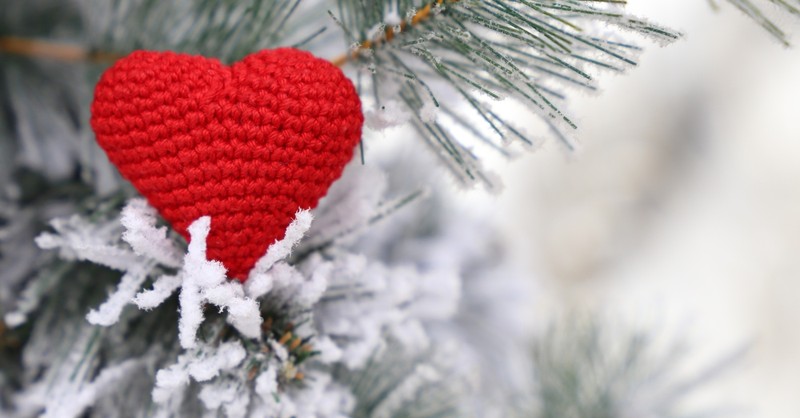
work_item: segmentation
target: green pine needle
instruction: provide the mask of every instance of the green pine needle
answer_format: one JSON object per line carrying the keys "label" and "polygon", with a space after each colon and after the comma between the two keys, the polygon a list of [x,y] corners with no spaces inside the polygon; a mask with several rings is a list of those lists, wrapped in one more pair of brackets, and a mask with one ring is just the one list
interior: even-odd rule
{"label": "green pine needle", "polygon": [[[764,5],[770,4],[782,13],[786,13],[795,18],[800,18],[800,1],[784,0],[727,0],[734,6],[750,18],[757,22],[766,31],[777,40],[787,47],[791,45],[788,36],[774,21],[769,18],[764,10],[763,6],[759,7],[758,3]],[[710,0],[712,6],[716,8],[716,4]]]}
{"label": "green pine needle", "polygon": [[[640,49],[608,39],[594,37],[590,28],[599,24],[606,24],[647,36],[661,43],[668,43],[680,38],[675,32],[626,15],[621,1],[564,0],[480,1],[397,1],[339,0],[337,11],[329,11],[350,41],[361,45],[353,60],[371,73],[374,85],[400,85],[396,90],[373,87],[371,101],[376,106],[388,100],[398,100],[409,110],[411,124],[464,184],[480,182],[493,186],[482,172],[476,147],[487,147],[509,156],[508,146],[518,140],[523,146],[537,143],[526,131],[532,128],[527,117],[523,123],[498,111],[495,105],[500,100],[511,98],[521,103],[540,120],[539,125],[554,130],[568,147],[572,147],[571,135],[578,127],[562,109],[560,89],[566,86],[596,90],[592,74],[605,69],[620,71],[635,64]],[[442,117],[433,120],[420,114],[424,107],[437,107]],[[403,16],[404,23],[383,23],[387,16]],[[460,100],[448,97],[453,95],[461,96]]]}

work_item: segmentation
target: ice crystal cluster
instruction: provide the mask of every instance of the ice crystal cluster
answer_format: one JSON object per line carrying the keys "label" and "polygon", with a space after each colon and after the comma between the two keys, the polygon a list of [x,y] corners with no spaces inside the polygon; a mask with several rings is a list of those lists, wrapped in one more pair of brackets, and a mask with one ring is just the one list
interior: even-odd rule
{"label": "ice crystal cluster", "polygon": [[[24,368],[37,372],[26,376],[25,389],[10,396],[15,416],[79,417],[89,411],[95,416],[111,416],[123,410],[133,416],[192,416],[197,413],[235,417],[296,417],[391,416],[412,406],[460,415],[472,411],[502,411],[512,393],[521,393],[529,384],[527,374],[511,366],[524,357],[525,332],[531,293],[529,282],[508,269],[486,223],[470,220],[472,209],[448,202],[441,187],[425,183],[418,157],[371,165],[351,164],[314,213],[300,210],[282,240],[272,244],[244,284],[227,278],[222,263],[205,258],[205,240],[214,220],[204,216],[191,224],[188,248],[163,225],[157,225],[157,212],[139,197],[126,202],[119,217],[107,216],[101,220],[75,215],[53,219],[50,229],[35,240],[42,249],[55,250],[62,261],[93,263],[105,274],[116,270],[119,281],[91,283],[92,278],[65,278],[64,287],[108,285],[96,306],[82,317],[75,312],[67,330],[61,317],[71,300],[51,301],[52,321],[37,320],[23,358]],[[22,304],[4,316],[8,326],[23,326],[33,305]],[[419,174],[389,182],[386,172]],[[68,345],[53,346],[53,336],[59,334]],[[485,367],[491,355],[508,359]],[[373,385],[363,383],[364,377],[377,373]],[[431,399],[420,404],[421,392]]]}

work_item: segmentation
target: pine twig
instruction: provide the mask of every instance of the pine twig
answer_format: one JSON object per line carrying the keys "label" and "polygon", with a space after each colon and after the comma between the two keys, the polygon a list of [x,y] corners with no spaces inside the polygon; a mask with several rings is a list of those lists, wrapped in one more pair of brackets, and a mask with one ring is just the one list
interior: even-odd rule
{"label": "pine twig", "polygon": [[0,38],[0,52],[5,53],[30,57],[45,58],[71,62],[77,62],[86,61],[94,63],[112,63],[123,56],[122,55],[113,53],[92,50],[75,44],[32,39],[10,36],[4,36]]}
{"label": "pine twig", "polygon": [[[124,56],[120,54],[93,50],[75,44],[23,38],[12,36],[2,36],[0,40],[0,52],[30,57],[54,59],[62,61],[73,62],[87,61],[89,62],[110,64]],[[403,19],[399,25],[401,31],[395,32],[394,27],[389,26],[381,33],[377,35],[374,39],[361,42],[356,50],[348,54],[343,54],[330,61],[339,68],[358,56],[361,51],[392,41],[396,34],[431,18],[434,6],[446,3],[456,3],[462,0],[433,0],[424,7],[416,12],[411,19]]]}
{"label": "pine twig", "polygon": [[[395,30],[393,26],[387,26],[384,31],[371,40],[366,40],[360,43],[356,49],[349,54],[344,54],[331,60],[333,64],[340,67],[352,59],[357,58],[360,52],[380,45],[385,42],[390,42],[396,34]],[[432,17],[432,13],[434,6],[446,3],[457,3],[461,0],[433,0],[415,13],[411,18],[402,20],[398,25],[400,29],[397,33],[404,31],[409,27],[413,27],[424,21]]]}

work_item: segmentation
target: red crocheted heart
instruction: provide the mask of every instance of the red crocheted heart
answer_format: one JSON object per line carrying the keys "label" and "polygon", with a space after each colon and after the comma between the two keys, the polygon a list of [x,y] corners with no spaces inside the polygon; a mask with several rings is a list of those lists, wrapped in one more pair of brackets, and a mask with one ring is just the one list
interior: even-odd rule
{"label": "red crocheted heart", "polygon": [[199,217],[209,215],[212,220],[207,249],[208,258],[221,261],[228,270],[228,275],[244,282],[250,270],[271,244],[281,238],[298,209],[315,207],[330,186],[341,174],[360,138],[363,121],[360,101],[352,84],[335,66],[306,52],[287,48],[257,52],[228,67],[214,59],[166,52],[136,52],[120,60],[104,73],[95,90],[91,123],[99,143],[120,171],[181,235],[188,239],[187,227]]}

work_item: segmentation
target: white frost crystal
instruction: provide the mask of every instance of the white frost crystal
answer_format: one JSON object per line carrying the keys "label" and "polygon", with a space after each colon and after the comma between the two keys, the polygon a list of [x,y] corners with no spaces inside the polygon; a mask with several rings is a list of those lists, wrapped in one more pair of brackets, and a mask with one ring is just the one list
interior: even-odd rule
{"label": "white frost crystal", "polygon": [[167,368],[158,371],[153,392],[153,400],[157,403],[164,403],[181,391],[190,383],[190,377],[199,382],[207,381],[218,376],[221,372],[231,370],[240,365],[246,355],[245,351],[241,344],[237,341],[222,344],[217,347],[203,345],[180,356],[177,363]]}
{"label": "white frost crystal", "polygon": [[[465,228],[463,218],[448,216],[437,219],[435,235],[418,230],[426,221],[431,206],[416,203],[431,196],[410,177],[398,184],[390,182],[381,169],[356,163],[349,165],[314,212],[299,211],[282,239],[272,244],[256,264],[245,283],[229,279],[221,262],[207,259],[206,238],[214,226],[212,217],[200,217],[188,228],[191,238],[185,254],[164,227],[156,227],[156,212],[142,199],[132,199],[122,211],[121,222],[91,222],[77,217],[53,222],[55,233],[43,234],[38,241],[42,247],[58,249],[65,258],[95,261],[122,272],[124,276],[105,302],[87,315],[88,321],[113,331],[127,321],[124,309],[131,303],[142,310],[152,311],[178,292],[177,344],[171,353],[156,346],[150,348],[151,398],[155,403],[154,417],[181,415],[187,405],[197,405],[211,416],[244,417],[350,417],[363,391],[338,380],[329,367],[348,373],[366,373],[369,366],[401,353],[406,359],[424,355],[429,360],[407,369],[375,409],[376,416],[392,416],[424,388],[443,379],[475,381],[474,372],[480,368],[480,347],[471,345],[473,338],[458,326],[462,306],[482,295],[474,293],[475,284],[466,281],[465,265],[480,259],[486,250],[486,231],[478,224]],[[208,306],[215,306],[238,334],[223,333],[217,320],[209,331],[199,331],[209,320]],[[77,417],[95,398],[83,394],[76,403],[53,409],[67,417]],[[271,325],[276,313],[298,321],[289,332]],[[318,353],[301,366],[295,364],[300,349]],[[294,379],[302,380],[302,384],[287,384]],[[143,319],[158,312],[143,312]],[[101,373],[95,380],[111,378]],[[447,355],[435,355],[448,347]],[[452,387],[470,387],[462,382]],[[407,196],[417,196],[403,204]]]}
{"label": "white frost crystal", "polygon": [[[125,306],[133,302],[142,309],[154,309],[176,291],[180,289],[181,316],[179,326],[181,344],[185,349],[197,346],[196,333],[203,320],[203,304],[210,303],[229,311],[228,321],[247,338],[258,338],[261,334],[261,319],[258,301],[254,300],[270,291],[272,283],[271,271],[274,266],[279,277],[286,277],[294,269],[280,261],[288,256],[293,248],[309,228],[313,218],[309,211],[301,210],[288,228],[285,238],[272,245],[253,270],[251,282],[246,288],[237,281],[228,279],[223,264],[206,258],[206,240],[212,226],[211,217],[202,217],[191,224],[188,229],[191,236],[187,254],[179,258],[176,245],[167,239],[165,227],[155,228],[155,211],[140,199],[132,199],[122,212],[121,222],[125,229],[122,236],[130,247],[110,243],[118,229],[112,224],[100,227],[76,217],[63,221],[57,220],[52,223],[57,234],[45,233],[36,240],[41,247],[50,249],[59,248],[63,257],[93,261],[98,258],[106,260],[101,264],[125,272],[119,286],[99,308],[90,312],[87,317],[90,323],[105,326],[116,324]],[[285,288],[293,284],[310,303],[324,291],[324,278],[317,277],[305,285],[299,275],[297,280],[282,283]],[[182,268],[176,276],[159,276],[150,290],[140,289],[157,265]]]}

